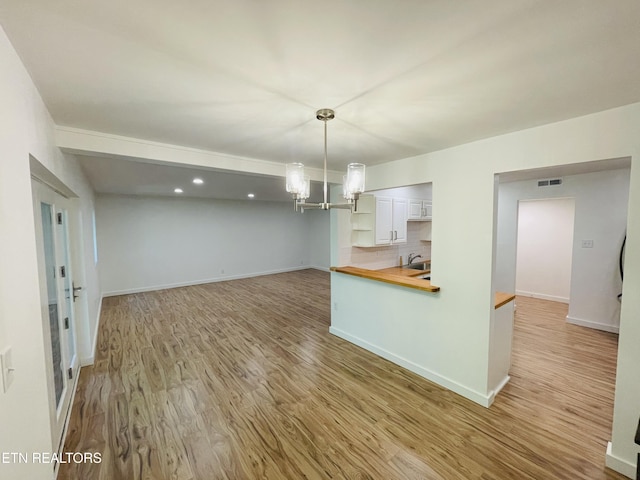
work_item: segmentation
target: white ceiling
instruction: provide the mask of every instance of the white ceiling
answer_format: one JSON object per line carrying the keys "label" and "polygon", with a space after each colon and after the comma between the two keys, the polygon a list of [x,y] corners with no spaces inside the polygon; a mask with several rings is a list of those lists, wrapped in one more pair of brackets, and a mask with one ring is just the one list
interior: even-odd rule
{"label": "white ceiling", "polygon": [[357,161],[372,165],[640,101],[640,3],[636,0],[481,0],[365,0],[355,1],[233,0],[135,0],[85,1],[59,0],[1,0],[0,22],[33,78],[57,124],[276,162],[301,161],[309,166],[322,167],[322,124],[314,118],[316,108],[335,108],[337,119],[329,123],[329,168],[342,171],[347,163]]}

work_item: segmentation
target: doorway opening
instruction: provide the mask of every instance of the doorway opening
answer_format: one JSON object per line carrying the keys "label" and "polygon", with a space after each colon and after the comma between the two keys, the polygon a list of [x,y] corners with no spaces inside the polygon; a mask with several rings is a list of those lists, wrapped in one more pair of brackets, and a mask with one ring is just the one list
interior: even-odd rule
{"label": "doorway opening", "polygon": [[[495,258],[493,282],[495,291],[516,292],[516,308],[510,372],[511,380],[503,392],[517,391],[519,400],[557,405],[558,417],[548,421],[573,422],[593,446],[594,454],[606,455],[600,439],[611,436],[612,417],[603,416],[603,412],[613,412],[620,305],[621,278],[619,271],[620,250],[626,230],[631,158],[625,158],[506,173],[497,175],[496,189]],[[551,187],[548,178],[560,179]]]}
{"label": "doorway opening", "polygon": [[575,198],[548,198],[538,200],[519,200],[517,216],[516,270],[515,289],[516,295],[538,298],[570,304],[571,270],[573,250]]}

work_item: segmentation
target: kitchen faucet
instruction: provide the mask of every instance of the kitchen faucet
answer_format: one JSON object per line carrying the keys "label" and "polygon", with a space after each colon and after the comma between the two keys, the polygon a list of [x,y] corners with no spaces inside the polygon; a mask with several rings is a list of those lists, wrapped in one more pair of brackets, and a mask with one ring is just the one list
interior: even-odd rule
{"label": "kitchen faucet", "polygon": [[412,264],[413,261],[418,258],[422,258],[422,255],[419,254],[417,255],[413,253],[410,253],[408,257],[408,264]]}

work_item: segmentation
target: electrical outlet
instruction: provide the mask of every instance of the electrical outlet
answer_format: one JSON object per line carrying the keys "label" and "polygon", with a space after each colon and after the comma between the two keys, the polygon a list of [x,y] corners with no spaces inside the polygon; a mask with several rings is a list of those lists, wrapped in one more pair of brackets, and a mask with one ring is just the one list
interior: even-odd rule
{"label": "electrical outlet", "polygon": [[582,242],[581,244],[582,248],[593,248],[594,244],[593,240],[582,240]]}
{"label": "electrical outlet", "polygon": [[10,386],[13,382],[15,374],[15,369],[13,368],[12,355],[11,347],[7,347],[3,352],[0,352],[0,365],[2,381],[3,392],[7,392]]}
{"label": "electrical outlet", "polygon": [[338,303],[336,300],[334,303],[334,311],[338,311]]}

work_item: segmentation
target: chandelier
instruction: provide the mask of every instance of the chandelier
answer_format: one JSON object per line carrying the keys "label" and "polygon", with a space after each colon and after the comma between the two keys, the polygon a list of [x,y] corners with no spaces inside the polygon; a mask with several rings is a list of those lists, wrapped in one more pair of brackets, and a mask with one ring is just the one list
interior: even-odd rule
{"label": "chandelier", "polygon": [[300,163],[290,163],[286,165],[286,191],[292,194],[295,210],[304,212],[304,209],[315,209],[328,210],[333,208],[348,209],[357,212],[357,203],[360,193],[364,193],[365,183],[365,165],[361,163],[350,163],[347,167],[347,174],[343,176],[343,195],[348,203],[334,204],[328,202],[327,179],[327,122],[335,117],[335,112],[331,109],[321,109],[316,112],[316,118],[324,122],[324,164],[323,203],[307,203],[310,193],[310,177],[304,173],[304,165]]}

